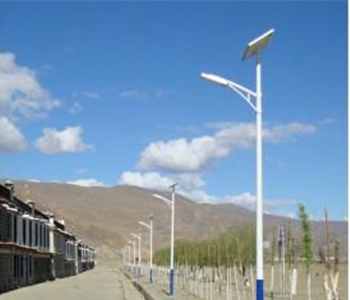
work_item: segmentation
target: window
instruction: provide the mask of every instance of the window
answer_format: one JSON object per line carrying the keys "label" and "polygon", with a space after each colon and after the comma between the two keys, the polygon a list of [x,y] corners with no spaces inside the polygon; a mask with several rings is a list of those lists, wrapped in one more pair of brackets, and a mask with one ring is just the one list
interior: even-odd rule
{"label": "window", "polygon": [[39,244],[39,232],[38,223],[35,223],[35,246],[37,247]]}
{"label": "window", "polygon": [[15,215],[13,215],[13,224],[14,222],[13,230],[13,234],[14,240],[12,240],[16,243],[18,242],[17,229],[17,216]]}
{"label": "window", "polygon": [[32,230],[33,232],[32,227],[32,221],[29,220],[28,224],[29,222],[29,246],[32,247],[33,243],[33,239],[32,234],[33,234]]}
{"label": "window", "polygon": [[27,220],[25,219],[23,219],[23,224],[22,222],[23,226],[22,224],[23,232],[23,244],[26,245],[27,239],[26,241],[27,235],[26,229],[27,227],[27,223],[26,225],[27,221],[26,223]]}

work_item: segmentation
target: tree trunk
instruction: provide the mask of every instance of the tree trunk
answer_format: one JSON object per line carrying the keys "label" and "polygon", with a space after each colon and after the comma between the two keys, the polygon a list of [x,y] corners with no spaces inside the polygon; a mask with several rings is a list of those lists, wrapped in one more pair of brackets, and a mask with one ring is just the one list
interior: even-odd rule
{"label": "tree trunk", "polygon": [[235,282],[236,290],[237,300],[240,300],[239,283],[237,273],[237,269],[235,264],[234,266],[234,270]]}
{"label": "tree trunk", "polygon": [[311,300],[311,275],[309,270],[307,273],[307,282],[308,296],[308,300]]}
{"label": "tree trunk", "polygon": [[329,286],[329,273],[327,269],[324,273],[324,287],[326,295],[327,300],[333,300],[333,293]]}
{"label": "tree trunk", "polygon": [[230,298],[230,288],[229,284],[230,286],[229,275],[229,269],[230,268],[226,267],[226,296],[227,300],[231,299]]}
{"label": "tree trunk", "polygon": [[251,264],[250,269],[251,285],[251,299],[254,300],[255,298],[254,283],[254,276],[253,267]]}
{"label": "tree trunk", "polygon": [[270,290],[273,295],[274,289],[274,265],[272,265],[271,268],[271,281]]}
{"label": "tree trunk", "polygon": [[296,296],[297,294],[297,276],[298,278],[297,268],[293,268],[292,275],[291,293],[292,296]]}
{"label": "tree trunk", "polygon": [[331,276],[331,283],[334,300],[339,300],[338,289],[338,284],[339,272],[336,272],[335,276],[334,277],[332,273],[330,274]]}

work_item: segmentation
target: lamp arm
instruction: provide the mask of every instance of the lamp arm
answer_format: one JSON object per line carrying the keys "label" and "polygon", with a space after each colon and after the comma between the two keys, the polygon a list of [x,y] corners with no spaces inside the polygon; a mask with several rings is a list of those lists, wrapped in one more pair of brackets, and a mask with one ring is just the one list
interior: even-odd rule
{"label": "lamp arm", "polygon": [[237,89],[247,94],[249,94],[253,96],[254,97],[256,97],[256,93],[253,91],[237,83],[232,81],[228,81],[228,85],[231,87],[233,86]]}
{"label": "lamp arm", "polygon": [[154,197],[159,199],[163,201],[169,206],[171,206],[172,201],[164,197],[157,194],[153,194]]}
{"label": "lamp arm", "polygon": [[138,222],[139,224],[144,226],[148,228],[149,229],[150,229],[150,225],[143,222]]}
{"label": "lamp arm", "polygon": [[[244,88],[244,90],[237,84],[232,83],[234,82],[229,82],[228,85],[228,87],[240,95],[251,107],[255,112],[257,112],[257,108],[256,107],[251,101],[251,95],[255,97],[256,97],[256,93]],[[244,94],[245,93],[247,94]]]}

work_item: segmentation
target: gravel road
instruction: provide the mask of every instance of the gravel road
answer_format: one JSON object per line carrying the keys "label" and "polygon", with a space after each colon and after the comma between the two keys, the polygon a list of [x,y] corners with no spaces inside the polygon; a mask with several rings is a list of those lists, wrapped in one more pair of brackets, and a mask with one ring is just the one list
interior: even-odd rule
{"label": "gravel road", "polygon": [[118,270],[98,267],[96,269],[71,277],[60,279],[54,281],[23,288],[4,294],[0,296],[1,300],[144,300],[144,297],[137,291],[129,280],[122,274]]}

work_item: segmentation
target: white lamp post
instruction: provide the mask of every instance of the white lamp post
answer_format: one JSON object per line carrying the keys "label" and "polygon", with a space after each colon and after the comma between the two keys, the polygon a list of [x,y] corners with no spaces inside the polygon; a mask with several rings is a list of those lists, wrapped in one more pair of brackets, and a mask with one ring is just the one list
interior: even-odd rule
{"label": "white lamp post", "polygon": [[[249,43],[243,56],[243,60],[245,61],[254,56],[256,60],[256,91],[254,92],[236,83],[216,75],[203,73],[201,74],[202,78],[226,87],[235,91],[252,107],[256,114],[256,200],[256,227],[257,274],[257,300],[263,300],[264,296],[263,256],[263,172],[262,149],[262,104],[261,81],[261,65],[260,56],[261,52],[266,46],[268,42],[274,33],[274,29],[272,29],[267,32],[256,39]],[[255,104],[252,103],[251,99],[253,96],[256,100]]]}
{"label": "white lamp post", "polygon": [[131,265],[131,241],[129,241],[128,244],[128,266],[129,266],[128,268],[130,273]]}
{"label": "white lamp post", "polygon": [[153,196],[164,201],[165,202],[170,206],[171,206],[171,215],[172,213],[171,222],[171,240],[170,269],[170,278],[169,283],[170,285],[169,290],[169,294],[170,296],[174,295],[174,230],[175,210],[175,189],[178,184],[179,183],[174,183],[168,187],[171,189],[172,195],[171,200],[168,199],[162,196],[157,194],[153,194]]}
{"label": "white lamp post", "polygon": [[137,241],[133,240],[131,242],[133,246],[133,263],[134,275],[136,272],[136,242]]}
{"label": "white lamp post", "polygon": [[141,275],[141,234],[139,233],[140,234],[131,233],[131,234],[134,238],[138,240],[138,277],[142,276]]}
{"label": "white lamp post", "polygon": [[150,233],[150,282],[152,285],[153,281],[153,216],[152,214],[149,218],[149,224],[148,224],[144,222],[137,222],[141,225],[149,229]]}
{"label": "white lamp post", "polygon": [[124,268],[127,269],[127,262],[128,264],[127,255],[127,249],[125,245],[123,249],[122,248],[122,252],[123,260]]}

